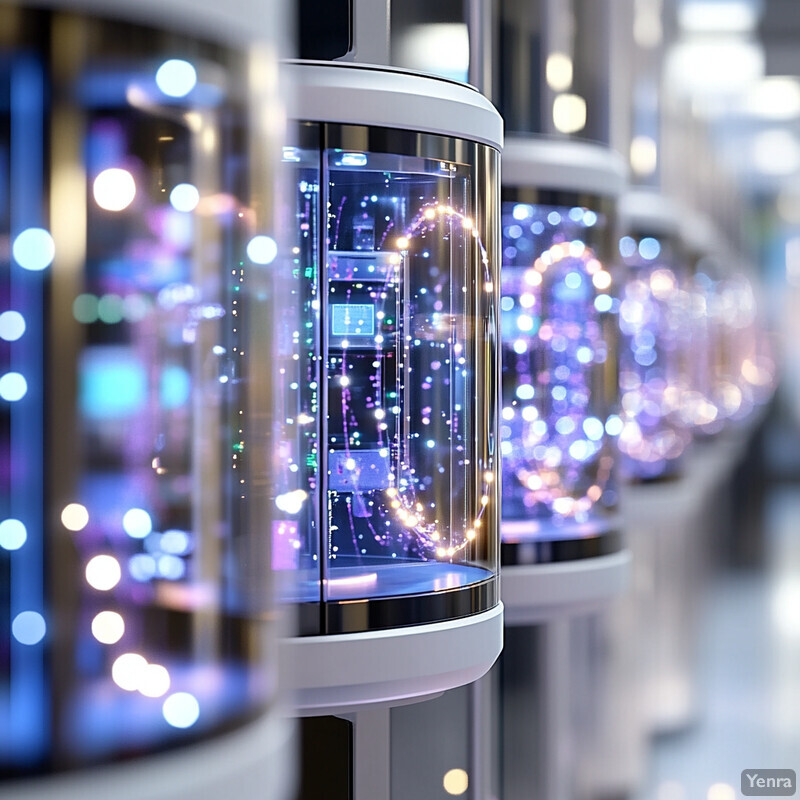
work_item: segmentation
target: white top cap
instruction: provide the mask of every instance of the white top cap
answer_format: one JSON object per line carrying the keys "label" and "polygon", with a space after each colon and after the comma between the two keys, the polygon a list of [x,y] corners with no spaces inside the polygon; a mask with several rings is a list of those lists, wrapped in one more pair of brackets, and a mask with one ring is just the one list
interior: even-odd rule
{"label": "white top cap", "polygon": [[503,122],[499,113],[487,99],[471,86],[441,78],[413,73],[389,67],[317,61],[290,61],[285,64],[295,95],[291,103],[291,116],[299,120],[375,126],[438,134],[484,143],[500,150],[503,145]]}
{"label": "white top cap", "polygon": [[626,187],[627,173],[625,161],[618,153],[602,145],[587,142],[539,137],[510,137],[506,140],[503,156],[503,185],[522,188],[529,187],[543,190],[570,191],[615,197],[620,195]]}
{"label": "white top cap", "polygon": [[679,236],[683,225],[682,218],[678,205],[654,190],[638,189],[626,193],[620,200],[618,208],[621,228],[626,232],[633,230],[640,230],[655,235]]}
{"label": "white top cap", "polygon": [[48,9],[83,12],[105,18],[131,22],[169,30],[181,34],[197,36],[221,44],[235,45],[270,42],[285,36],[285,15],[281,10],[283,4],[274,0],[16,0],[23,5]]}

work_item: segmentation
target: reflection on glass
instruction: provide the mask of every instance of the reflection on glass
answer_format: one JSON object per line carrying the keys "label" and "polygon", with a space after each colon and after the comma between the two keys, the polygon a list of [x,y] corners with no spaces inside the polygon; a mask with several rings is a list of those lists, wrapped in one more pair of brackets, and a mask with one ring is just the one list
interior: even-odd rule
{"label": "reflection on glass", "polygon": [[[476,191],[485,191],[474,165],[416,155],[417,147],[399,134],[397,144],[382,150],[352,151],[342,147],[293,147],[284,149],[284,158],[295,166],[297,180],[295,273],[306,310],[305,326],[294,339],[300,356],[294,382],[299,457],[292,467],[304,475],[304,490],[297,507],[285,520],[293,545],[285,548],[287,567],[299,567],[304,578],[299,600],[305,603],[421,595],[483,583],[494,575],[495,459],[492,452],[495,288],[496,267],[484,237],[491,219],[475,217]],[[305,136],[317,139],[325,126],[306,125]],[[423,149],[441,146],[439,137],[423,136]],[[405,624],[442,613],[421,611],[422,617],[405,618]],[[325,133],[330,138],[349,135],[331,127]]]}
{"label": "reflection on glass", "polygon": [[607,215],[583,206],[552,206],[508,201],[503,204],[502,340],[503,346],[503,403],[502,407],[503,511],[502,533],[504,541],[519,541],[529,537],[556,537],[585,529],[602,530],[607,513],[616,503],[611,442],[623,426],[613,407],[616,390],[615,342],[617,302],[605,250]]}
{"label": "reflection on glass", "polygon": [[678,460],[690,441],[689,429],[681,413],[687,390],[686,358],[689,354],[685,337],[689,329],[689,295],[682,286],[680,268],[671,244],[667,238],[624,236],[619,243],[619,251],[627,268],[627,278],[623,288],[619,310],[619,323],[623,338],[620,349],[620,389],[624,426],[619,438],[623,469],[630,476],[642,479],[651,479],[672,474],[678,467]]}
{"label": "reflection on glass", "polygon": [[[276,369],[292,359],[276,347],[281,325],[297,327],[276,271],[248,255],[250,244],[272,227],[270,195],[262,182],[248,177],[248,159],[270,141],[250,125],[245,97],[248,55],[146,29],[44,12],[23,12],[34,36],[2,51],[0,105],[0,232],[12,245],[0,281],[0,454],[0,774],[36,773],[157,751],[229,727],[262,712],[275,696],[274,653],[261,621],[271,612],[270,552],[259,525],[272,520],[264,492],[287,494],[294,486],[264,475],[268,459],[286,437],[277,387],[267,386],[265,367],[245,359],[256,339],[265,364]],[[70,53],[68,70],[50,69],[51,52]],[[182,70],[163,69],[171,55],[182,55]],[[84,50],[72,47],[74,37],[91,44]],[[274,418],[265,429],[263,408]]]}

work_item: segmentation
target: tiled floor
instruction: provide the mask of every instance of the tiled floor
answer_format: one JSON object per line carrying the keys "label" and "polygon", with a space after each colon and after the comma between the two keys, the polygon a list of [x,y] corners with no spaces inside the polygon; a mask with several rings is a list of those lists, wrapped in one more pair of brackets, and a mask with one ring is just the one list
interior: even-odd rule
{"label": "tiled floor", "polygon": [[740,797],[741,771],[753,768],[790,768],[800,773],[800,486],[790,485],[772,489],[768,497],[765,524],[766,563],[764,569],[723,573],[711,583],[702,619],[699,652],[700,707],[697,723],[687,730],[654,740],[650,755],[647,782],[635,800],[733,800]]}

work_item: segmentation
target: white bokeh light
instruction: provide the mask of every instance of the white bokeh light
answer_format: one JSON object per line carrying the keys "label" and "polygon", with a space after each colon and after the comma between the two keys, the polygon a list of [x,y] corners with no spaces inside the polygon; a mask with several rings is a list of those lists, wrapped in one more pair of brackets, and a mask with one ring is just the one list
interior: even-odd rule
{"label": "white bokeh light", "polygon": [[75,532],[82,530],[88,524],[89,518],[88,510],[82,504],[76,503],[70,503],[62,510],[61,517],[62,524],[69,530]]}
{"label": "white bokeh light", "polygon": [[93,194],[96,204],[105,210],[117,212],[124,210],[133,202],[136,194],[136,185],[133,176],[126,170],[118,168],[109,168],[99,173],[93,184]]}
{"label": "white bokeh light", "polygon": [[131,508],[123,515],[122,525],[126,534],[132,538],[139,539],[145,538],[153,529],[152,521],[148,512],[140,508]]}
{"label": "white bokeh light", "polygon": [[169,202],[175,210],[182,212],[192,212],[197,206],[200,199],[199,191],[194,185],[187,183],[182,183],[175,186],[170,193]]}
{"label": "white bokeh light", "polygon": [[159,88],[165,95],[177,98],[184,97],[190,93],[197,83],[197,74],[193,65],[187,61],[180,59],[169,59],[160,66],[156,73],[155,80]]}
{"label": "white bokeh light", "polygon": [[185,692],[178,692],[167,697],[162,706],[162,712],[165,719],[170,726],[177,728],[187,728],[192,726],[196,722],[199,717],[200,711],[199,703],[195,697],[189,693]]}
{"label": "white bokeh light", "polygon": [[124,620],[119,613],[111,611],[102,611],[95,616],[92,622],[91,627],[92,633],[97,641],[104,644],[115,644],[121,639],[125,631],[125,625]]}
{"label": "white bokeh light", "polygon": [[274,260],[278,251],[276,241],[267,235],[259,235],[252,238],[248,244],[246,249],[248,258],[255,264],[266,265],[270,264]]}
{"label": "white bokeh light", "polygon": [[115,587],[119,582],[121,578],[121,569],[117,559],[109,555],[98,555],[91,559],[86,566],[85,575],[86,579],[90,586],[99,591],[107,591]]}
{"label": "white bokeh light", "polygon": [[126,691],[136,691],[139,687],[142,676],[148,665],[146,659],[142,656],[136,653],[125,653],[117,658],[112,665],[112,679],[120,688]]}

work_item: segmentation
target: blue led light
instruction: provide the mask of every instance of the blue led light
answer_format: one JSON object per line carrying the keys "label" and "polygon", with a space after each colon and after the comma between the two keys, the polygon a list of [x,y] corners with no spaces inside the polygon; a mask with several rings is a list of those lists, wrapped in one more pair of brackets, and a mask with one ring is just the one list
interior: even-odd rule
{"label": "blue led light", "polygon": [[586,210],[583,216],[583,222],[587,227],[591,227],[595,225],[598,218],[596,213],[590,210]]}
{"label": "blue led light", "polygon": [[191,541],[187,532],[175,529],[171,529],[164,532],[161,538],[160,545],[160,549],[165,553],[176,555],[185,555],[189,550],[191,545]]}
{"label": "blue led light", "polygon": [[46,624],[44,619],[40,613],[33,611],[23,611],[16,616],[12,623],[12,633],[14,637],[20,644],[32,646],[42,641],[46,633]]}
{"label": "blue led light", "polygon": [[582,283],[582,276],[577,272],[568,272],[564,279],[564,282],[568,288],[572,289],[576,289],[580,287]]}
{"label": "blue led light", "polygon": [[5,519],[0,524],[0,547],[9,551],[17,550],[23,546],[27,539],[27,531],[25,526],[19,519]]}
{"label": "blue led light", "polygon": [[193,185],[189,183],[180,183],[175,186],[170,193],[170,203],[174,209],[180,212],[192,212],[197,206],[200,199],[200,195],[198,189]]}
{"label": "blue led light", "polygon": [[126,534],[132,538],[141,539],[145,538],[153,529],[152,521],[148,512],[140,508],[131,508],[123,515],[122,525]]}
{"label": "blue led light", "polygon": [[55,244],[53,238],[47,230],[40,228],[28,228],[20,233],[14,241],[12,249],[14,260],[23,268],[32,271],[40,271],[48,267],[53,261],[55,254]]}
{"label": "blue led light", "polygon": [[556,431],[563,435],[568,435],[575,430],[575,422],[569,417],[560,417],[555,424]]}
{"label": "blue led light", "polygon": [[635,254],[637,249],[636,241],[631,236],[623,236],[619,242],[619,251],[622,257],[629,258]]}
{"label": "blue led light", "polygon": [[163,369],[160,377],[159,394],[161,405],[167,409],[174,409],[182,407],[188,403],[191,392],[191,381],[189,373],[185,368],[177,366],[170,366]]}
{"label": "blue led light", "polygon": [[560,224],[561,220],[561,216],[559,212],[555,211],[551,211],[547,216],[547,220],[551,225],[555,226]]}
{"label": "blue led light", "polygon": [[140,553],[131,557],[128,562],[128,570],[132,578],[138,582],[146,582],[152,579],[156,573],[156,564],[155,560],[151,555]]}
{"label": "blue led light", "polygon": [[9,372],[0,377],[0,398],[9,402],[16,402],[23,398],[27,392],[27,382],[24,376],[16,372]]}
{"label": "blue led light", "polygon": [[162,709],[163,716],[167,723],[173,727],[182,729],[189,728],[197,722],[200,714],[200,707],[196,698],[192,695],[186,692],[178,692],[167,697],[163,704]]}
{"label": "blue led light", "polygon": [[519,399],[524,400],[529,400],[533,398],[535,392],[534,387],[530,384],[520,384],[516,389],[516,395]]}
{"label": "blue led light", "polygon": [[603,438],[604,432],[604,427],[602,421],[595,417],[588,417],[583,422],[582,426],[584,433],[589,440],[597,442]]}
{"label": "blue led light", "polygon": [[657,239],[650,237],[645,237],[640,242],[638,248],[639,253],[644,260],[653,260],[658,257],[661,251],[661,246]]}
{"label": "blue led light", "polygon": [[18,311],[7,311],[0,314],[0,337],[6,341],[16,341],[24,334],[26,326],[24,318]]}
{"label": "blue led light", "polygon": [[169,554],[165,554],[158,558],[157,563],[157,568],[159,576],[168,580],[178,580],[184,577],[186,570],[186,564],[182,559],[175,555]]}
{"label": "blue led light", "polygon": [[602,294],[596,297],[594,303],[595,308],[598,312],[602,313],[610,311],[613,305],[613,300],[610,295]]}
{"label": "blue led light", "polygon": [[193,64],[181,59],[171,59],[164,62],[157,71],[155,78],[157,86],[165,95],[177,98],[184,97],[190,93],[197,83],[197,74]]}
{"label": "blue led light", "polygon": [[607,420],[605,427],[606,433],[611,436],[617,436],[623,431],[624,424],[621,418],[617,415],[610,415]]}

